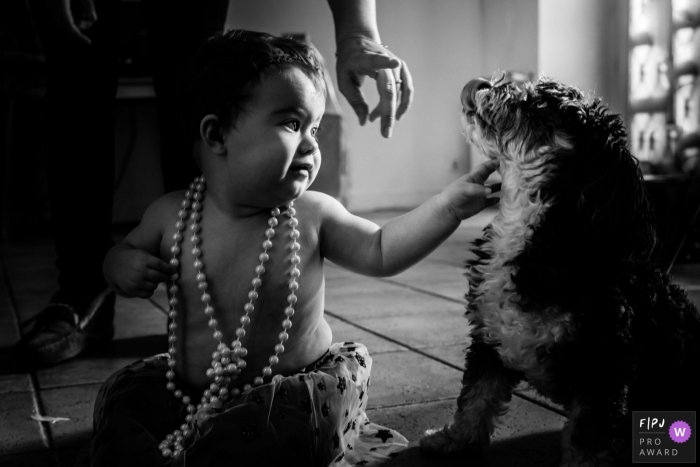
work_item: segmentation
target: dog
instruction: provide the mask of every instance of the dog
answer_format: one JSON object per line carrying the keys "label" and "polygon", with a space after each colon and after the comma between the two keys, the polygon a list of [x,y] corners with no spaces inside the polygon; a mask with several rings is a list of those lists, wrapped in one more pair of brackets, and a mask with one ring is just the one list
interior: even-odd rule
{"label": "dog", "polygon": [[563,429],[561,466],[604,466],[631,463],[631,415],[634,410],[697,410],[698,386],[694,378],[700,368],[700,316],[683,291],[651,261],[656,239],[653,213],[639,165],[628,149],[624,124],[597,98],[543,76],[534,83],[518,84],[499,79],[469,81],[461,93],[462,121],[466,138],[492,160],[498,161],[502,184],[499,212],[472,245],[473,258],[467,261],[468,292],[466,314],[471,326],[462,388],[453,421],[440,430],[428,430],[419,443],[428,452],[479,451],[487,446],[498,418],[506,412],[514,387],[522,380],[564,409],[568,417]]}

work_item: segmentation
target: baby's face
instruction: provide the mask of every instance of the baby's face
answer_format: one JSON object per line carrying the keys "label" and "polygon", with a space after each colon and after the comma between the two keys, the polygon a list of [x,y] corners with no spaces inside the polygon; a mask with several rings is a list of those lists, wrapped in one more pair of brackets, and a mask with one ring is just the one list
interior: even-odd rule
{"label": "baby's face", "polygon": [[288,68],[281,72],[273,71],[264,76],[255,96],[240,114],[235,126],[226,132],[227,160],[229,184],[236,192],[237,197],[245,197],[245,202],[264,207],[286,204],[300,196],[307,190],[317,175],[322,160],[316,136],[325,108],[325,93],[323,89],[318,89],[312,80],[297,68]]}

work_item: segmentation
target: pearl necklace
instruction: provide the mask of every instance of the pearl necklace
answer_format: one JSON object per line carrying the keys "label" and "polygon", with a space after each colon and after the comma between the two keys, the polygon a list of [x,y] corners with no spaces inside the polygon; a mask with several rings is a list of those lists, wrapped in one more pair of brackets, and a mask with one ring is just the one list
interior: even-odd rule
{"label": "pearl necklace", "polygon": [[[252,289],[248,294],[249,301],[244,306],[245,313],[240,319],[241,326],[235,331],[236,337],[229,348],[222,340],[224,335],[218,328],[218,322],[214,317],[211,294],[207,292],[208,288],[199,246],[199,237],[202,203],[206,187],[203,175],[194,179],[181,204],[182,208],[178,213],[179,220],[175,224],[176,232],[173,236],[174,244],[170,249],[173,256],[170,260],[171,265],[178,267],[180,263],[177,258],[181,250],[179,245],[182,240],[187,218],[192,220],[190,227],[196,277],[209,327],[213,330],[213,337],[218,343],[216,351],[212,355],[212,364],[205,374],[214,380],[204,392],[200,403],[195,406],[190,397],[177,390],[174,383],[176,362],[175,357],[176,351],[175,344],[177,340],[175,319],[178,314],[175,308],[179,301],[176,295],[180,288],[175,283],[179,277],[178,272],[171,276],[169,307],[169,338],[167,382],[166,386],[186,407],[188,414],[181,426],[160,443],[159,448],[164,457],[178,457],[183,451],[183,441],[194,429],[195,424],[206,419],[212,410],[220,409],[226,401],[248,391],[254,386],[262,385],[265,377],[270,376],[272,372],[271,366],[279,362],[278,355],[285,350],[284,343],[289,337],[287,332],[292,326],[291,319],[297,299],[295,292],[299,287],[297,282],[300,272],[297,266],[300,262],[299,249],[296,213],[291,202],[284,213],[290,218],[287,222],[291,229],[289,236],[293,239],[290,248],[292,252],[289,285],[290,293],[287,297],[288,306],[284,310],[285,318],[282,323],[282,331],[278,336],[280,342],[274,346],[274,353],[269,359],[269,365],[263,368],[262,375],[254,378],[253,383],[244,385],[242,391],[229,385],[246,367],[247,348],[243,347],[240,339],[246,335],[245,327],[250,321],[250,315],[254,310],[253,302],[258,298],[257,290],[262,284],[261,276],[265,273],[264,263],[269,260],[268,250],[272,249],[272,241],[281,211],[277,208],[272,209],[265,236],[266,240],[262,243],[263,251],[259,256],[260,263],[255,269],[256,276],[252,281]],[[281,379],[282,375],[275,375],[273,382]]]}

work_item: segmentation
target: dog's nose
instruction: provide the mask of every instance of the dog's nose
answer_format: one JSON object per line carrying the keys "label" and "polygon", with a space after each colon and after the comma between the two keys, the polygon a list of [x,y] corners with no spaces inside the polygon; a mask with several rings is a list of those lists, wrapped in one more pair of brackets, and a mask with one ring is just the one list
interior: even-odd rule
{"label": "dog's nose", "polygon": [[468,110],[472,110],[475,109],[475,96],[476,92],[482,89],[492,87],[489,81],[481,78],[477,78],[469,81],[464,87],[461,94],[461,101],[464,108]]}

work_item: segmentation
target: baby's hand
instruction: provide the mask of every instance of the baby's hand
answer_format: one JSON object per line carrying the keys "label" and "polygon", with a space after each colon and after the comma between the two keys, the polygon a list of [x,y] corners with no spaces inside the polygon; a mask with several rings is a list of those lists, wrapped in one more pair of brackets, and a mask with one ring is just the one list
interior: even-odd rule
{"label": "baby's hand", "polygon": [[177,268],[143,250],[124,246],[117,246],[110,256],[109,269],[105,275],[116,292],[123,296],[145,298],[151,297],[158,284],[165,281],[177,272]]}
{"label": "baby's hand", "polygon": [[494,161],[490,160],[479,165],[467,175],[461,177],[446,187],[440,195],[448,210],[450,210],[459,221],[464,220],[476,214],[485,208],[497,204],[499,200],[497,197],[487,198],[492,191],[483,185],[489,175],[497,169],[498,163]]}

